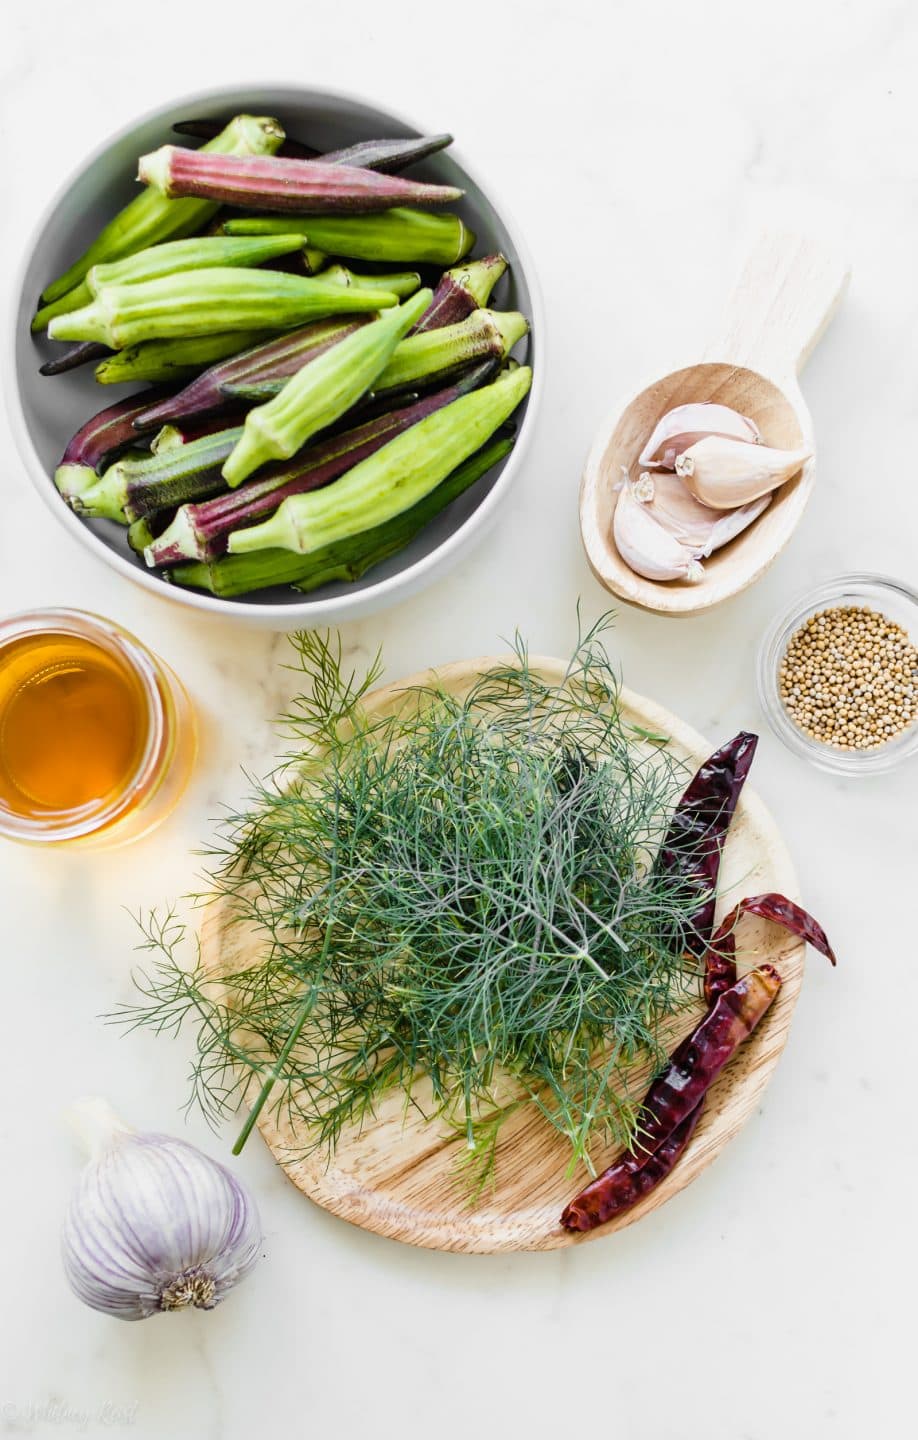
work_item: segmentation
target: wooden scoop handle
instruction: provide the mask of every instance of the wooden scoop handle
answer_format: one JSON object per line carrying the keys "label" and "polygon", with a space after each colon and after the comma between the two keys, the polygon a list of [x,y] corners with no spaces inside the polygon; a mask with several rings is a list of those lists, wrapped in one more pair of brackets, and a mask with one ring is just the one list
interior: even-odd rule
{"label": "wooden scoop handle", "polygon": [[834,314],[847,285],[850,268],[805,235],[781,232],[764,232],[750,252],[715,336],[705,352],[707,360],[733,363],[756,370],[779,382],[796,378]]}

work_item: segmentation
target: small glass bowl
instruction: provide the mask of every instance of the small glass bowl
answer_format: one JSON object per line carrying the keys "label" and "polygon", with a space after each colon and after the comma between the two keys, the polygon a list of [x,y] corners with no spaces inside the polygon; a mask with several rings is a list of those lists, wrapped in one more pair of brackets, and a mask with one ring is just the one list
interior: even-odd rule
{"label": "small glass bowl", "polygon": [[899,581],[877,574],[856,572],[837,577],[802,596],[777,620],[764,637],[758,654],[757,685],[760,703],[774,731],[789,749],[824,770],[850,776],[872,775],[890,770],[918,752],[918,723],[913,724],[886,744],[874,750],[848,751],[814,740],[794,724],[780,699],[779,686],[779,669],[791,637],[812,615],[824,609],[845,605],[864,606],[882,614],[905,630],[913,644],[918,644],[918,591]]}
{"label": "small glass bowl", "polygon": [[140,838],[161,823],[177,804],[187,784],[197,749],[195,718],[188,695],[173,671],[124,628],[103,617],[79,610],[50,608],[16,614],[0,621],[0,665],[5,648],[17,640],[59,634],[86,640],[119,660],[135,677],[143,696],[147,729],[146,743],[135,770],[118,793],[100,805],[87,806],[80,810],[26,816],[0,804],[0,836],[21,842],[99,848],[116,847]]}

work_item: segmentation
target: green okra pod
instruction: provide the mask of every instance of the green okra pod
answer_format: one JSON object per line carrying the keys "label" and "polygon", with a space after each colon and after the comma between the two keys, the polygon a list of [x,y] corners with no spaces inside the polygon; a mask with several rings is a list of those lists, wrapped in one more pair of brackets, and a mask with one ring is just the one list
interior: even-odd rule
{"label": "green okra pod", "polygon": [[218,267],[254,267],[288,254],[303,254],[303,238],[295,234],[257,237],[208,236],[162,243],[111,263],[94,265],[80,285],[59,300],[41,308],[32,321],[32,330],[42,330],[58,315],[67,314],[92,302],[105,285],[135,283],[185,271]]}
{"label": "green okra pod", "polygon": [[445,379],[472,362],[487,357],[506,358],[515,345],[528,333],[528,322],[521,312],[503,312],[480,309],[474,311],[463,321],[441,328],[411,334],[402,341],[386,368],[377,378],[373,388],[380,394],[397,391],[421,380]]}
{"label": "green okra pod", "polygon": [[322,272],[322,279],[328,283],[334,283],[365,290],[378,288],[398,295],[400,299],[405,299],[416,293],[421,284],[421,275],[415,271],[391,272],[373,275],[356,273],[340,263],[325,268]]}
{"label": "green okra pod", "polygon": [[[328,259],[327,253],[304,243],[300,255],[305,275],[317,275],[325,269]],[[304,237],[300,236],[301,242]]]}
{"label": "green okra pod", "polygon": [[214,560],[224,553],[229,535],[244,526],[255,524],[273,513],[287,496],[316,489],[333,481],[421,419],[477,387],[491,372],[487,363],[467,372],[458,382],[410,404],[391,409],[303,448],[287,463],[267,467],[243,485],[205,501],[181,505],[168,527],[149,546],[144,556],[149,565],[171,566],[186,560]]}
{"label": "green okra pod", "polygon": [[248,413],[240,441],[224,465],[223,474],[229,486],[235,487],[267,460],[290,458],[311,436],[349,410],[370,387],[391,356],[397,344],[425,310],[433,292],[425,290],[349,336],[300,369],[290,378],[276,397]]}
{"label": "green okra pod", "polygon": [[527,365],[503,372],[493,383],[462,397],[418,423],[324,489],[289,497],[266,522],[229,535],[229,554],[243,554],[274,546],[307,554],[391,519],[428,495],[449,472],[475,452],[511,414],[530,389],[532,371]]}
{"label": "green okra pod", "polygon": [[476,236],[457,215],[450,213],[433,213],[406,207],[397,207],[381,213],[356,216],[312,216],[300,215],[239,217],[225,221],[221,229],[228,235],[265,235],[297,232],[307,238],[309,244],[335,256],[379,262],[426,263],[444,266],[454,266],[473,248]]}
{"label": "green okra pod", "polygon": [[[93,265],[118,259],[152,245],[189,235],[203,226],[216,212],[217,206],[205,200],[189,199],[178,201],[168,200],[153,189],[147,189],[138,195],[108,223],[84,253],[56,280],[47,287],[41,297],[43,305],[59,299],[81,282]],[[208,153],[246,155],[273,154],[284,140],[284,132],[278,121],[270,117],[238,115],[204,148]]]}
{"label": "green okra pod", "polygon": [[103,286],[91,305],[51,321],[49,332],[54,339],[96,340],[118,349],[152,339],[167,339],[258,328],[287,329],[313,318],[339,313],[365,311],[397,305],[397,297],[381,290],[368,291],[326,283],[320,278],[291,275],[276,271],[222,268],[189,271],[131,284]]}
{"label": "green okra pod", "polygon": [[306,593],[335,581],[352,582],[405,546],[444,509],[510,453],[515,439],[497,434],[416,504],[380,525],[303,556],[284,549],[267,549],[243,555],[229,555],[208,563],[183,564],[169,571],[170,579],[182,586],[200,589],[227,598],[281,585],[292,585]]}
{"label": "green okra pod", "polygon": [[111,384],[140,381],[169,383],[194,379],[203,369],[234,356],[271,338],[276,332],[264,329],[222,332],[192,337],[144,341],[109,355],[97,365],[94,372],[96,381],[101,384]]}

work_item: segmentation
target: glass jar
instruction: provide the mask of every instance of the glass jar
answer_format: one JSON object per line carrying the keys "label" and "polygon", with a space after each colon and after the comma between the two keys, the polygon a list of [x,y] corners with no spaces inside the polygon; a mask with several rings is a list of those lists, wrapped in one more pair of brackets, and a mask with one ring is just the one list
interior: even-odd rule
{"label": "glass jar", "polygon": [[850,776],[863,776],[888,771],[918,752],[918,724],[913,724],[876,749],[846,750],[822,742],[807,734],[793,722],[780,697],[779,672],[789,641],[805,622],[818,612],[840,606],[864,607],[881,614],[902,627],[913,644],[918,644],[918,592],[906,584],[878,574],[857,572],[839,576],[800,597],[771,627],[761,645],[758,658],[757,681],[760,702],[774,731],[789,749],[823,770]]}
{"label": "glass jar", "polygon": [[148,833],[171,812],[187,785],[196,751],[195,717],[186,692],[174,673],[131,634],[103,617],[73,609],[43,609],[14,615],[0,622],[0,835],[23,842],[88,847],[108,847],[128,843]]}

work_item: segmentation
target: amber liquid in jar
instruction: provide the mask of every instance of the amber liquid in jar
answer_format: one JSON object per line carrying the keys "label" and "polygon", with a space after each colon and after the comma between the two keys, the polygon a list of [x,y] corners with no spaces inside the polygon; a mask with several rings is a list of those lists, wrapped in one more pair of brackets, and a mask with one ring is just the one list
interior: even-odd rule
{"label": "amber liquid in jar", "polygon": [[0,804],[15,815],[34,818],[68,815],[89,817],[105,810],[130,786],[141,764],[148,740],[149,710],[140,678],[124,660],[85,637],[54,631],[19,637],[3,648],[0,664]]}

